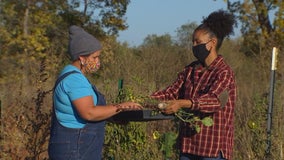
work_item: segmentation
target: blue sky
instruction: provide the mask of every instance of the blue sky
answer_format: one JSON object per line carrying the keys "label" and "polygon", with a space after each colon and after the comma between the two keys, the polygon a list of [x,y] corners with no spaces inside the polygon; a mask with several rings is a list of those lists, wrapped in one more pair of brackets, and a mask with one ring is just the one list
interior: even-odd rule
{"label": "blue sky", "polygon": [[221,9],[226,9],[226,2],[223,0],[165,0],[131,0],[127,10],[126,17],[126,21],[129,27],[127,30],[119,32],[118,40],[121,42],[126,42],[132,46],[137,46],[141,44],[146,36],[151,34],[162,35],[167,33],[173,36],[176,36],[176,31],[181,25],[193,22],[200,24],[203,18],[207,16],[212,12]]}

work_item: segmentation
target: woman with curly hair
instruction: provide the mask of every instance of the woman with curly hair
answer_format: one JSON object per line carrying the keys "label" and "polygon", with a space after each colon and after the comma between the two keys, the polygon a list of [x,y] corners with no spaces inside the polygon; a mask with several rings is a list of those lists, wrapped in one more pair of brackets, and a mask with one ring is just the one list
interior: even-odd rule
{"label": "woman with curly hair", "polygon": [[[155,92],[151,96],[152,98],[165,101],[168,106],[162,111],[167,114],[173,114],[182,109],[193,114],[201,119],[205,117],[210,117],[213,121],[213,126],[205,126],[204,124],[197,122],[193,125],[186,122],[181,122],[179,136],[180,156],[180,160],[217,160],[232,159],[234,126],[233,124],[235,101],[236,103],[236,87],[234,73],[222,56],[218,54],[224,38],[232,34],[235,21],[234,16],[225,11],[220,10],[212,13],[206,18],[202,22],[194,31],[192,41],[193,44],[192,49],[193,53],[197,60],[185,67],[178,75],[177,79],[169,86],[163,90]],[[195,126],[198,125],[200,130],[196,131]]]}

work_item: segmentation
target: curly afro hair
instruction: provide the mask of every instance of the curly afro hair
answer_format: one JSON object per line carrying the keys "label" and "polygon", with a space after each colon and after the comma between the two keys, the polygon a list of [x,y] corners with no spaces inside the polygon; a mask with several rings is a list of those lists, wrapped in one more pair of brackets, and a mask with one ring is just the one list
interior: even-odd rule
{"label": "curly afro hair", "polygon": [[233,29],[235,22],[235,17],[231,14],[227,12],[222,10],[217,10],[219,11],[212,12],[209,16],[204,19],[203,18],[202,24],[197,27],[196,30],[205,30],[217,37],[218,41],[217,48],[218,50],[220,48],[224,38],[233,34],[234,34]]}

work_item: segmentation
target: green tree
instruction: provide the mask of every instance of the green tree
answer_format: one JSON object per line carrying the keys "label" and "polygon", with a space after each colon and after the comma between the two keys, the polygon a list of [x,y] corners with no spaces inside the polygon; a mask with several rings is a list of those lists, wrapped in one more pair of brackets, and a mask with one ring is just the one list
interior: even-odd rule
{"label": "green tree", "polygon": [[63,10],[62,14],[67,22],[70,24],[85,25],[96,28],[95,30],[101,34],[117,35],[118,31],[127,29],[126,21],[124,17],[126,13],[127,7],[131,0],[71,0],[68,7]]}
{"label": "green tree", "polygon": [[[97,1],[67,0],[0,0],[0,32],[1,30],[0,39],[1,46],[0,59],[0,99],[5,109],[3,118],[5,122],[4,131],[0,138],[5,140],[1,147],[3,153],[0,158],[5,158],[19,159],[19,157],[25,157],[28,159],[46,159],[47,139],[49,124],[51,101],[49,93],[53,86],[55,77],[59,69],[65,64],[68,57],[66,53],[68,41],[68,27],[73,24],[82,26],[104,43],[108,43],[115,40],[118,31],[126,29],[127,27],[124,17],[129,0],[101,0]],[[104,55],[112,56],[111,45],[105,45],[104,52],[109,53]]]}
{"label": "green tree", "polygon": [[[239,1],[227,0],[227,4],[228,8],[238,19],[241,25],[241,32],[244,38],[243,43],[242,51],[248,56],[259,55],[266,57],[268,56],[267,49],[266,51],[267,46],[274,46],[280,47],[283,42],[283,26],[284,2],[275,0],[257,0]],[[272,47],[269,48],[270,51]]]}
{"label": "green tree", "polygon": [[177,44],[182,47],[186,49],[187,49],[191,50],[192,40],[192,35],[195,29],[196,27],[197,29],[197,24],[194,22],[190,23],[188,23],[183,25],[176,30],[177,34]]}
{"label": "green tree", "polygon": [[151,35],[148,35],[144,40],[142,46],[157,46],[162,47],[167,46],[167,47],[172,45],[173,43],[171,36],[168,34],[163,35],[159,36],[155,34]]}
{"label": "green tree", "polygon": [[[172,81],[176,78],[177,72],[181,71],[185,65],[187,65],[190,61],[188,55],[190,54],[185,50],[174,42],[172,38],[169,34],[159,36],[155,35],[148,35],[144,40],[143,44],[138,48],[137,53],[139,53],[143,59],[142,61],[147,68],[147,76],[143,77],[150,77],[149,82],[154,82],[153,86],[155,90],[165,87]],[[171,68],[172,71],[167,70],[167,68]],[[146,71],[142,71],[142,73]]]}
{"label": "green tree", "polygon": [[[280,51],[283,50],[282,44],[284,43],[283,39],[284,33],[283,34],[284,26],[284,2],[280,0],[252,0],[240,1],[226,0],[228,5],[228,9],[237,17],[241,26],[242,40],[240,47],[240,51],[249,57],[249,63],[246,63],[250,75],[254,73],[257,78],[256,84],[246,84],[246,86],[260,95],[251,94],[249,101],[248,99],[240,94],[238,95],[244,99],[240,102],[241,106],[246,106],[246,108],[240,109],[241,113],[249,113],[244,110],[253,110],[253,112],[247,116],[236,115],[242,118],[236,121],[238,132],[236,133],[242,135],[242,128],[237,126],[245,119],[250,119],[254,116],[253,123],[259,128],[251,128],[252,133],[244,134],[253,142],[243,139],[237,139],[236,147],[238,142],[238,141],[249,142],[249,143],[245,145],[248,152],[248,157],[252,157],[252,159],[257,159],[266,157],[268,159],[283,159],[283,137],[284,137],[282,125],[279,125],[283,119],[283,101],[283,92],[278,92],[283,90],[283,85],[278,81],[281,81],[283,76],[283,64],[279,59],[283,59],[283,55],[279,53],[278,58],[279,60],[277,66],[275,86],[276,90],[274,98],[275,103],[274,107],[273,116],[272,148],[270,154],[266,154],[264,150],[265,146],[266,130],[266,112],[268,103],[262,103],[267,101],[269,93],[269,71],[271,60],[271,52],[273,47],[277,47]],[[241,89],[240,93],[245,94],[249,93],[245,89]],[[243,78],[241,82],[246,83],[242,75],[244,72],[238,76]],[[239,88],[244,87],[245,86],[239,82]],[[254,140],[258,138],[258,142]],[[240,146],[244,146],[243,142]],[[252,76],[251,79],[255,79]]]}

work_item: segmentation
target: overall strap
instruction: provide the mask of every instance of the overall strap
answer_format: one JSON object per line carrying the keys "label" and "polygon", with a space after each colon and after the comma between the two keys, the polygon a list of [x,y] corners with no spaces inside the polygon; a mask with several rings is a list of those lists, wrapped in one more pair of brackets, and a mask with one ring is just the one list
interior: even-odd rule
{"label": "overall strap", "polygon": [[[60,82],[66,77],[71,74],[76,73],[81,73],[79,72],[74,70],[72,71],[67,72],[62,75],[57,79],[53,88],[53,93],[55,90],[55,89]],[[53,113],[54,113],[55,113],[55,109],[53,106]],[[52,100],[54,98],[52,95]],[[53,102],[54,103],[54,99]],[[54,104],[52,105],[54,106]],[[52,114],[54,115],[55,115],[55,114]]]}
{"label": "overall strap", "polygon": [[71,74],[76,73],[81,73],[75,70],[74,70],[72,71],[67,72],[62,75],[57,79],[53,88],[53,92],[54,91],[57,85],[66,77]]}
{"label": "overall strap", "polygon": [[[95,86],[96,85],[92,85],[92,87],[94,91],[98,98],[98,104],[101,105],[106,105],[106,101],[103,94],[100,93]],[[66,77],[71,74],[76,73],[81,73],[75,70],[72,71],[70,71],[65,73],[58,78],[55,83],[53,90],[54,91],[57,85]],[[91,85],[90,81],[89,82]]]}

